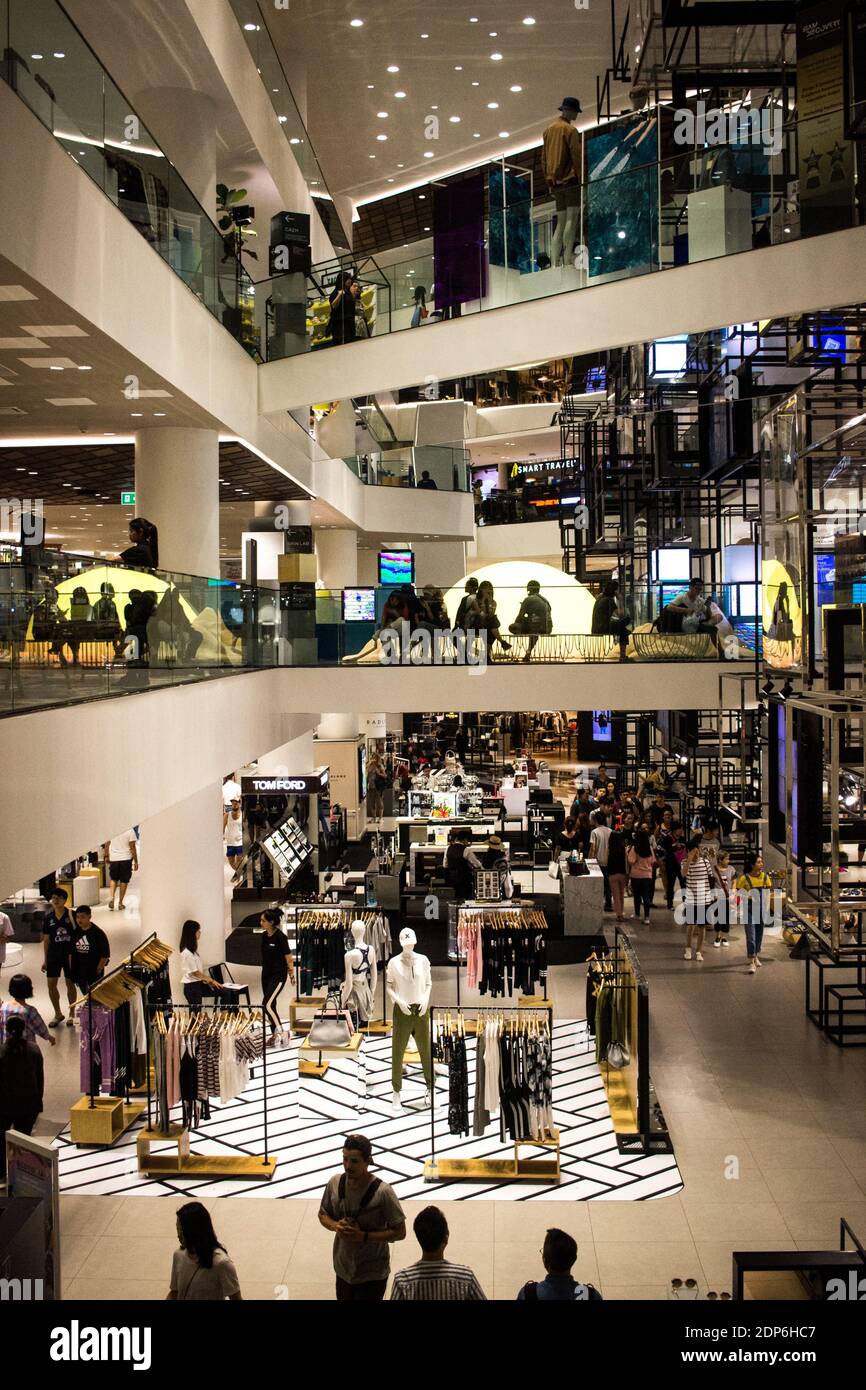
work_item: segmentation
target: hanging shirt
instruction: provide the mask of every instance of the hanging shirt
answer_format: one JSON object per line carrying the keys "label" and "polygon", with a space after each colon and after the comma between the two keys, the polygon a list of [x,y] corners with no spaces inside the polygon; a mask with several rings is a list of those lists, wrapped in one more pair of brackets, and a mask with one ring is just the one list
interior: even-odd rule
{"label": "hanging shirt", "polygon": [[416,955],[414,951],[407,956],[401,954],[390,961],[387,968],[387,983],[394,995],[407,1005],[420,1005],[428,1000],[432,982],[430,963],[428,957]]}

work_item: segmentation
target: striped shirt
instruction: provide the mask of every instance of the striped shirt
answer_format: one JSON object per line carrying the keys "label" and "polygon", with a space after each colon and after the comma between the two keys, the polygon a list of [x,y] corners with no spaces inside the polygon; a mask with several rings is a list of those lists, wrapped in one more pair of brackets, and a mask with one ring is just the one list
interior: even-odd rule
{"label": "striped shirt", "polygon": [[420,1261],[400,1271],[394,1276],[391,1296],[392,1301],[486,1301],[486,1297],[472,1270],[468,1267],[445,1260],[428,1260]]}
{"label": "striped shirt", "polygon": [[11,1017],[21,1017],[24,1022],[24,1040],[29,1043],[35,1042],[37,1036],[41,1037],[46,1040],[50,1040],[50,1035],[43,1019],[36,1009],[28,1004],[20,1004],[12,1002],[0,1005],[0,1044],[5,1043],[6,1039],[6,1024]]}

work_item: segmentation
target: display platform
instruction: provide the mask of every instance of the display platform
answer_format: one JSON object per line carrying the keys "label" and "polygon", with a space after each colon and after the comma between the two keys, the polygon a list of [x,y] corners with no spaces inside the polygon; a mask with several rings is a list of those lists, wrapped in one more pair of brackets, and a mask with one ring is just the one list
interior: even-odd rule
{"label": "display platform", "polygon": [[[74,1145],[67,1129],[58,1137],[60,1189],[65,1194],[143,1196],[190,1194],[199,1199],[236,1196],[251,1198],[318,1198],[328,1177],[339,1171],[342,1140],[348,1132],[364,1133],[373,1141],[375,1174],[392,1184],[401,1200],[526,1200],[644,1200],[672,1195],[683,1187],[674,1154],[634,1155],[620,1154],[594,1049],[584,1021],[562,1020],[554,1022],[554,1120],[560,1136],[560,1180],[425,1181],[424,1165],[431,1152],[430,1110],[423,1107],[423,1081],[412,1067],[402,1089],[406,1106],[397,1118],[391,1112],[391,1038],[369,1036],[364,1045],[368,1089],[365,1107],[359,1111],[355,1059],[332,1058],[325,1077],[302,1078],[298,1108],[297,1053],[301,1040],[268,1054],[268,1153],[279,1161],[271,1182],[253,1188],[243,1180],[136,1176],[136,1128],[128,1132],[110,1150],[84,1151]],[[262,1085],[259,1071],[239,1099],[214,1109],[212,1119],[190,1134],[196,1153],[240,1156],[262,1152]],[[500,1141],[498,1122],[491,1122],[484,1136],[465,1138],[448,1134],[448,1083],[445,1074],[436,1077],[436,1155],[441,1158],[509,1159],[514,1145]],[[467,1039],[469,1093],[474,1094],[474,1039]]]}

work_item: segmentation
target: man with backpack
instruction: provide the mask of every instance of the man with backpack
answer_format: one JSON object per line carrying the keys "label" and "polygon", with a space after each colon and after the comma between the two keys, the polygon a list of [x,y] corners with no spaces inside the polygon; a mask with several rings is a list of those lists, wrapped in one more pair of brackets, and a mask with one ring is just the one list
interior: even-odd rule
{"label": "man with backpack", "polygon": [[602,1296],[593,1285],[580,1283],[573,1278],[571,1271],[577,1259],[578,1249],[573,1237],[558,1228],[549,1228],[546,1234],[542,1251],[542,1258],[547,1277],[539,1282],[530,1281],[522,1287],[516,1301],[602,1301]]}
{"label": "man with backpack", "polygon": [[335,1235],[333,1251],[337,1301],[381,1301],[384,1297],[390,1269],[389,1244],[406,1238],[405,1217],[397,1197],[389,1184],[371,1175],[372,1144],[366,1136],[354,1134],[346,1137],[342,1153],[343,1173],[332,1177],[327,1183],[318,1213],[320,1224]]}

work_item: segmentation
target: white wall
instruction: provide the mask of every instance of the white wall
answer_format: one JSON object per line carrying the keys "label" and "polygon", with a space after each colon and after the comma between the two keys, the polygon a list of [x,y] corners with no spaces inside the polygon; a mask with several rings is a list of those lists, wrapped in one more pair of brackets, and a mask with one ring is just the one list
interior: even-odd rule
{"label": "white wall", "polygon": [[211,784],[220,782],[227,773],[312,728],[319,715],[289,709],[284,698],[289,672],[285,670],[243,674],[190,685],[14,717],[0,721],[0,765],[3,769],[4,795],[0,804],[0,895],[22,888],[49,870],[88,850],[127,825],[138,823]]}
{"label": "white wall", "polygon": [[427,490],[421,493],[414,489],[363,485],[340,458],[315,462],[312,474],[315,493],[319,500],[332,508],[360,531],[409,539],[431,534],[444,538],[472,539],[474,531],[474,505],[470,494]]}
{"label": "white wall", "polygon": [[547,521],[541,522],[493,526],[481,526],[477,528],[474,542],[466,548],[470,569],[479,568],[484,564],[513,559],[529,559],[561,567],[562,551],[558,522]]}
{"label": "white wall", "polygon": [[420,333],[399,333],[263,366],[259,373],[261,408],[265,414],[316,399],[334,399],[417,385],[428,376],[448,379],[526,362],[597,351],[683,332],[697,332],[737,322],[773,317],[866,300],[866,226],[590,288],[428,326]]}

